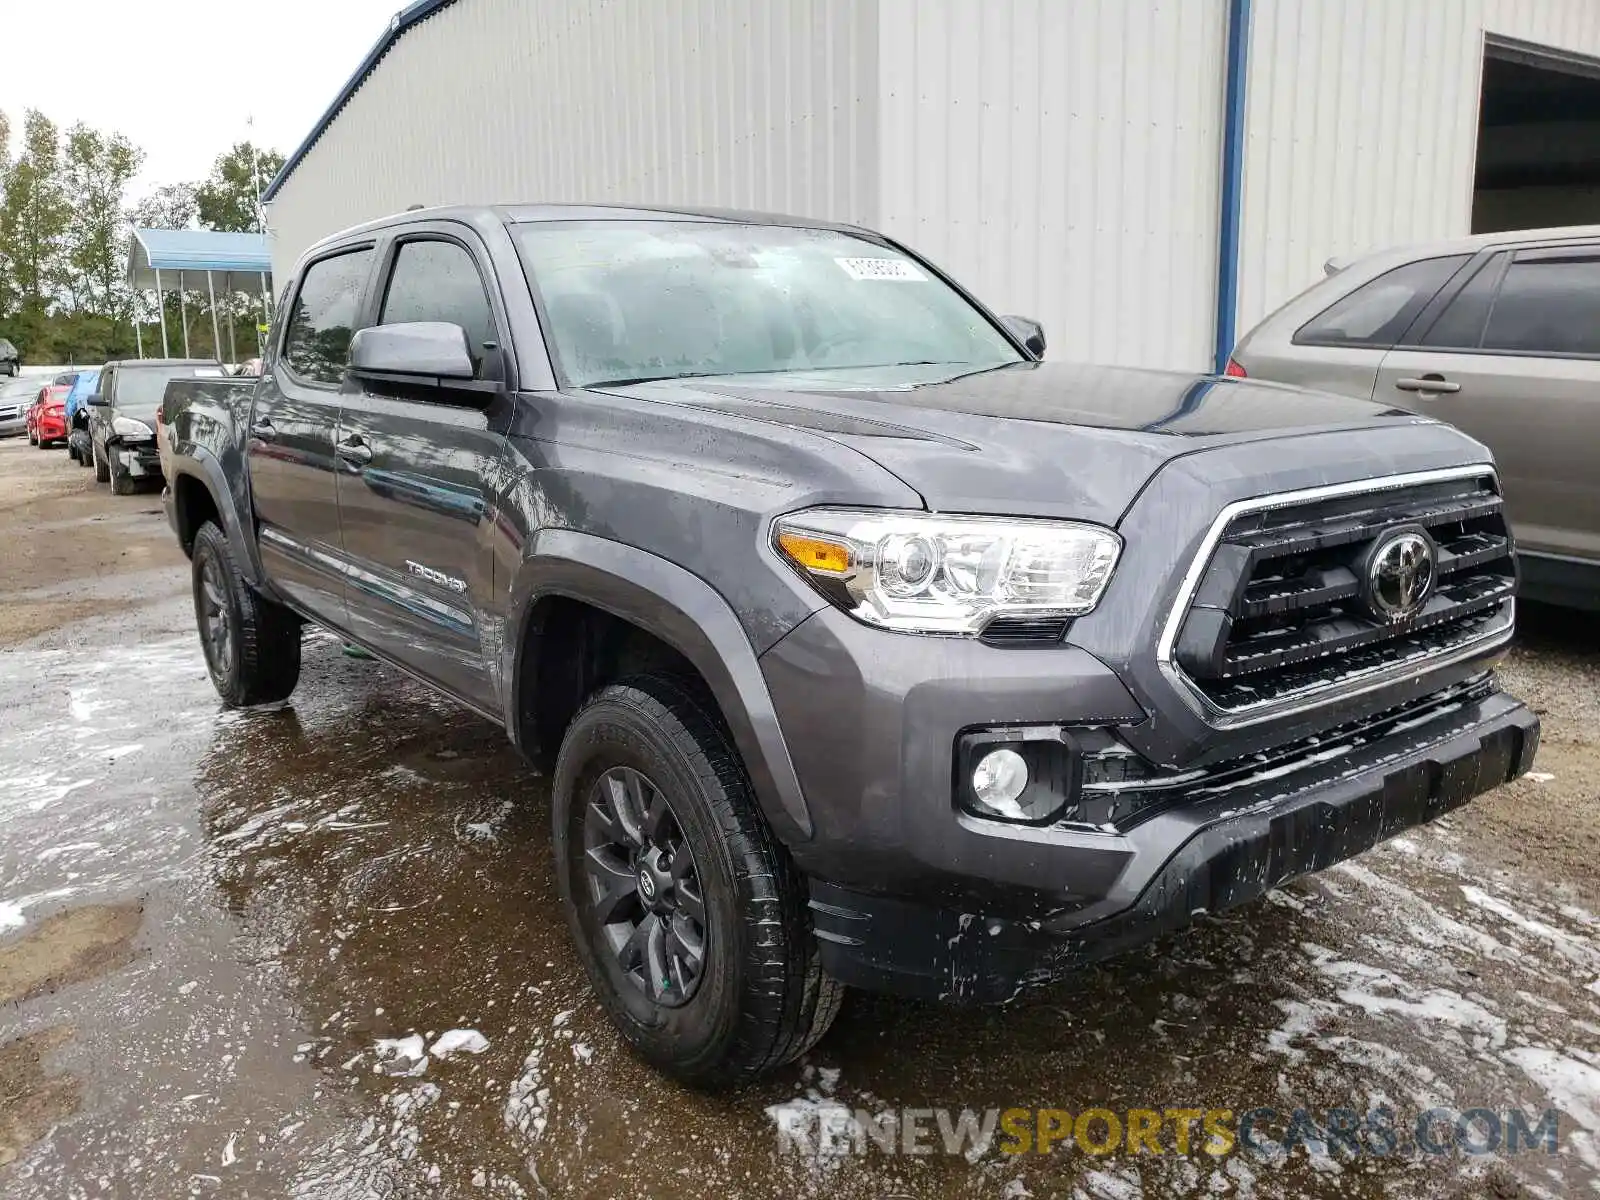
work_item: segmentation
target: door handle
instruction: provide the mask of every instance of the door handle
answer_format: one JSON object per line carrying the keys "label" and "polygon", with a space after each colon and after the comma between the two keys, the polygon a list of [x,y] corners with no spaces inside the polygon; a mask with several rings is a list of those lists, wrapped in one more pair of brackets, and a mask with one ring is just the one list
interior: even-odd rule
{"label": "door handle", "polygon": [[1447,380],[1442,375],[1431,373],[1418,378],[1400,378],[1393,383],[1397,390],[1422,393],[1447,394],[1458,393],[1461,389],[1461,384]]}
{"label": "door handle", "polygon": [[250,426],[250,433],[252,437],[264,442],[273,442],[276,437],[276,429],[270,420],[264,418],[257,421]]}
{"label": "door handle", "polygon": [[356,435],[345,441],[338,443],[335,447],[335,453],[339,458],[352,466],[358,468],[371,462],[373,455],[373,450]]}

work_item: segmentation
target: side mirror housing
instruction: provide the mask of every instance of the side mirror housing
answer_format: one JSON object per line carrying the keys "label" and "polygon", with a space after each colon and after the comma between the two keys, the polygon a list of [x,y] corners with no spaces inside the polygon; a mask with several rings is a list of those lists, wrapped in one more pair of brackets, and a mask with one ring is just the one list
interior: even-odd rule
{"label": "side mirror housing", "polygon": [[89,395],[84,403],[91,407],[103,407],[107,406],[107,402],[103,395],[97,391]]}
{"label": "side mirror housing", "polygon": [[350,372],[356,376],[372,378],[401,377],[413,383],[445,385],[450,381],[472,381],[475,371],[465,332],[459,325],[443,322],[409,322],[367,327],[356,332],[350,342]]}
{"label": "side mirror housing", "polygon": [[1023,345],[1026,350],[1036,359],[1042,359],[1046,349],[1046,339],[1042,326],[1035,319],[1014,315],[1001,316],[1002,323]]}

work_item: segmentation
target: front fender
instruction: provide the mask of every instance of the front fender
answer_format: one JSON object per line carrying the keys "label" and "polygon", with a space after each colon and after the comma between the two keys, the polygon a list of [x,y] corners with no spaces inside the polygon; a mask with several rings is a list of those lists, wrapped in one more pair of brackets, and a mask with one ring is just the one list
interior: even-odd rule
{"label": "front fender", "polygon": [[[509,628],[524,632],[533,604],[542,597],[559,596],[587,603],[644,629],[681,653],[704,677],[726,721],[768,821],[785,841],[809,840],[813,826],[756,654],[734,611],[722,596],[697,576],[663,558],[632,546],[568,529],[544,529],[530,543],[513,584]],[[529,637],[508,638],[503,664],[510,685],[506,728],[516,730]]]}

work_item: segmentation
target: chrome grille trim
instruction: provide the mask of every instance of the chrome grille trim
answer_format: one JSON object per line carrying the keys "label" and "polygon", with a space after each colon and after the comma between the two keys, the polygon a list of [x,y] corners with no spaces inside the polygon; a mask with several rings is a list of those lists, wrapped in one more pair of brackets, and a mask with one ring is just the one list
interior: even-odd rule
{"label": "chrome grille trim", "polygon": [[[1157,642],[1157,667],[1188,705],[1215,729],[1232,729],[1310,710],[1330,700],[1359,696],[1416,674],[1415,662],[1405,661],[1333,681],[1320,682],[1291,693],[1233,708],[1222,709],[1200,690],[1175,661],[1174,650],[1198,588],[1227,528],[1242,515],[1357,495],[1367,495],[1456,480],[1489,477],[1499,491],[1498,474],[1490,463],[1395,475],[1240,500],[1226,505],[1212,522],[1185,575]],[[1505,601],[1504,615],[1477,634],[1427,661],[1437,668],[1465,661],[1509,643],[1514,630],[1515,599]]]}

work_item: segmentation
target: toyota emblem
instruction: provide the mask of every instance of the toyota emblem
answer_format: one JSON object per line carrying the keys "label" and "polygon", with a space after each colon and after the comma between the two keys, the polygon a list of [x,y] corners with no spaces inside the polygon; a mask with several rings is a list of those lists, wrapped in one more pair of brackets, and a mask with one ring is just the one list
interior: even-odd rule
{"label": "toyota emblem", "polygon": [[1404,623],[1417,615],[1431,593],[1436,577],[1437,550],[1431,537],[1420,526],[1392,531],[1379,538],[1367,556],[1364,582],[1366,603],[1378,618],[1392,624]]}

